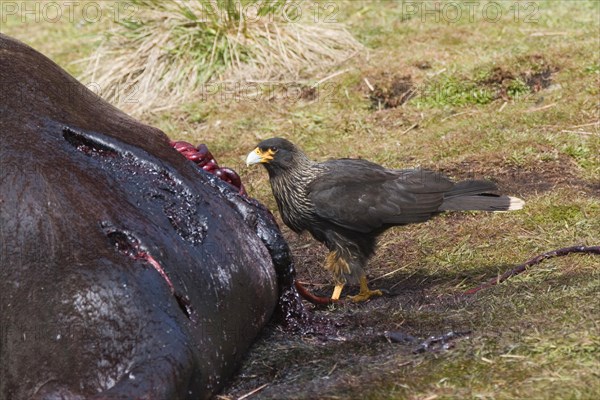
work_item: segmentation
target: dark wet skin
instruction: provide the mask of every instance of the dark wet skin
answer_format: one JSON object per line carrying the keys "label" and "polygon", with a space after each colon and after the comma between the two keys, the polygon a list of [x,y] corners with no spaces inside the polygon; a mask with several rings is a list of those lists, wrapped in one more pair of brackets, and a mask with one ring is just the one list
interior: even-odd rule
{"label": "dark wet skin", "polygon": [[232,186],[203,171],[180,155],[161,131],[137,122],[94,95],[51,61],[19,42],[0,34],[0,132],[2,143],[0,158],[1,213],[0,316],[0,399],[203,399],[215,393],[239,365],[243,355],[281,302],[277,314],[288,318],[288,325],[300,327],[309,320],[293,287],[294,272],[289,250],[269,212],[257,202],[240,195]]}

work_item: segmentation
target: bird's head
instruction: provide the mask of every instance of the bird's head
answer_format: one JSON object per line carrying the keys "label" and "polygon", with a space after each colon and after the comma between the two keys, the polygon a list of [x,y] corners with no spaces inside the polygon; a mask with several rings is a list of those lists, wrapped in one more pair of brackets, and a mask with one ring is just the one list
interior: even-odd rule
{"label": "bird's head", "polygon": [[300,161],[307,160],[303,152],[288,140],[281,138],[270,138],[259,143],[255,149],[247,155],[246,163],[248,166],[256,164],[263,164],[270,173],[281,171],[296,167]]}

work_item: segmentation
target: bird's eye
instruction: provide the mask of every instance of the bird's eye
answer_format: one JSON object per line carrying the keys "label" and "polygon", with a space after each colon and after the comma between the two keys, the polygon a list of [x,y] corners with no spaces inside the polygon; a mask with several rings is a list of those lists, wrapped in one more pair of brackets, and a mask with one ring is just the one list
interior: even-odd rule
{"label": "bird's eye", "polygon": [[273,153],[274,152],[278,151],[278,148],[276,147],[270,147],[270,149]]}

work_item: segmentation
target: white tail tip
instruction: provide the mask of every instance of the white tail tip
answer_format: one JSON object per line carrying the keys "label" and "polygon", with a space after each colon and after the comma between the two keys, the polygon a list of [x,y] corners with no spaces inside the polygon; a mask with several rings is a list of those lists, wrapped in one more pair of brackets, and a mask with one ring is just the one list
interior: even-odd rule
{"label": "white tail tip", "polygon": [[522,199],[515,197],[509,196],[510,202],[508,210],[510,211],[515,210],[519,210],[523,208],[525,204],[525,203]]}

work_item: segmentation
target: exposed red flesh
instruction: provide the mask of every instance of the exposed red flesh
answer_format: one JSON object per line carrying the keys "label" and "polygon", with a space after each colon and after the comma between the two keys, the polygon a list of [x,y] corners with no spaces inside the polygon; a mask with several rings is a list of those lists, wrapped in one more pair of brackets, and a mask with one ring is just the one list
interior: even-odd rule
{"label": "exposed red flesh", "polygon": [[215,175],[222,180],[235,187],[239,190],[239,194],[246,196],[247,194],[239,176],[236,172],[229,168],[225,167],[221,168],[205,144],[200,144],[196,147],[189,143],[184,141],[170,141],[171,146],[190,161],[194,162],[197,166],[205,171]]}

